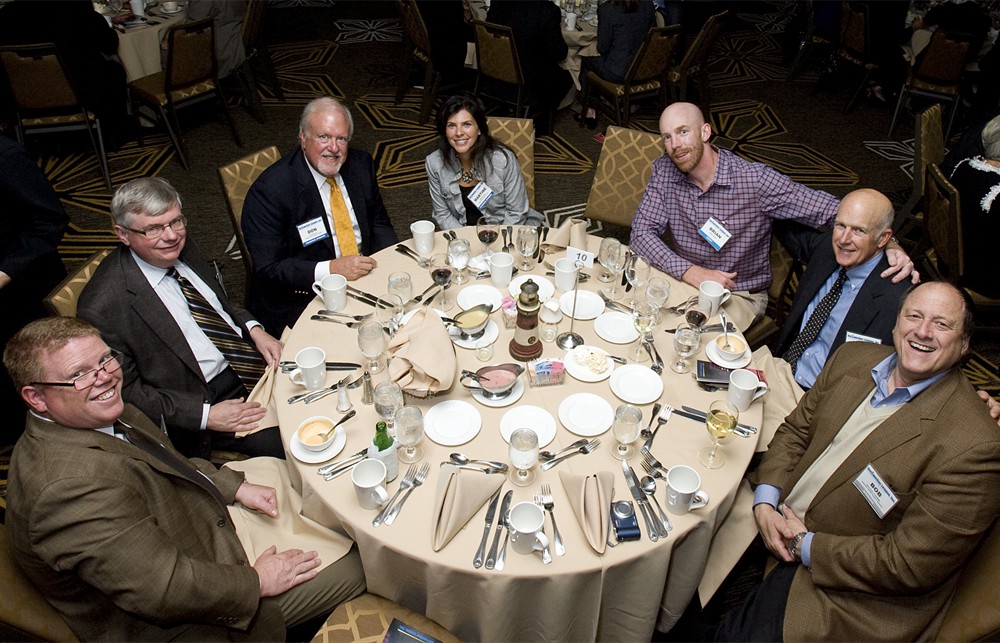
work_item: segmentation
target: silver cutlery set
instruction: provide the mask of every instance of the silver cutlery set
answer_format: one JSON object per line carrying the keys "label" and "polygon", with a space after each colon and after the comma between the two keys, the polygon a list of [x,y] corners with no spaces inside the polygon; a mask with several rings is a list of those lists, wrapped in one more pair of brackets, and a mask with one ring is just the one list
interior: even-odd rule
{"label": "silver cutlery set", "polygon": [[411,464],[401,481],[399,488],[373,520],[372,525],[376,527],[382,524],[391,525],[400,511],[403,505],[412,493],[414,489],[422,485],[426,479],[430,469],[429,464],[423,463],[418,469],[416,464]]}

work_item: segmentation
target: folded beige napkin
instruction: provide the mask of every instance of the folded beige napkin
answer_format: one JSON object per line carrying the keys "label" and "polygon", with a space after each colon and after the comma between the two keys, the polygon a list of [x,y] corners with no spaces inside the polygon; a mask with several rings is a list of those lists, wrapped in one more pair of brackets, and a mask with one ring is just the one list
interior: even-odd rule
{"label": "folded beige napkin", "polygon": [[[278,421],[275,402],[273,398],[273,390],[277,379],[276,375],[277,367],[275,368],[266,368],[265,372],[247,398],[246,402],[256,402],[267,408],[267,413],[259,423],[257,428],[251,431],[236,433],[234,437],[241,438],[267,428],[278,426]],[[286,326],[281,336],[282,343],[286,342],[291,330]]]}
{"label": "folded beige napkin", "polygon": [[457,534],[502,485],[507,476],[499,474],[486,474],[469,470],[460,469],[451,465],[442,465],[440,471],[434,510],[432,517],[434,530],[433,539],[433,549],[438,552]]}
{"label": "folded beige napkin", "polygon": [[556,229],[549,231],[545,242],[542,246],[548,254],[549,253],[564,249],[570,246],[586,251],[588,238],[587,233],[587,221],[580,219],[567,219]]}
{"label": "folded beige napkin", "polygon": [[565,472],[560,472],[560,478],[574,512],[591,547],[600,554],[604,553],[609,533],[610,509],[613,496],[614,475],[607,471],[601,471],[594,474],[583,475]]}
{"label": "folded beige napkin", "polygon": [[389,359],[388,369],[391,378],[399,384],[404,391],[418,391],[432,394],[449,389],[454,381],[457,364],[454,346],[442,321],[436,313],[423,309],[417,312],[410,321],[403,326],[390,341],[387,348]]}

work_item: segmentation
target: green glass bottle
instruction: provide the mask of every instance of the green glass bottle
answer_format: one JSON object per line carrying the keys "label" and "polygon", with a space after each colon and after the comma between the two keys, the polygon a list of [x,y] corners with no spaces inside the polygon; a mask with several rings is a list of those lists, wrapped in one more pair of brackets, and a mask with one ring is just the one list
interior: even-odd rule
{"label": "green glass bottle", "polygon": [[373,442],[379,451],[384,451],[392,446],[394,441],[392,437],[388,433],[387,426],[384,421],[379,421],[376,425],[376,434]]}

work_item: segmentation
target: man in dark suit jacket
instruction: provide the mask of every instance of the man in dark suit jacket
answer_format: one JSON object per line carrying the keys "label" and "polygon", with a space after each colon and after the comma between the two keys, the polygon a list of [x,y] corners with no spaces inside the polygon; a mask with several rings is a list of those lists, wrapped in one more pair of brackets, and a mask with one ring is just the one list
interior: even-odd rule
{"label": "man in dark suit jacket", "polygon": [[[111,203],[116,233],[124,244],[105,258],[80,296],[77,315],[99,327],[110,345],[124,354],[124,397],[150,417],[167,425],[175,447],[186,455],[206,457],[213,448],[255,455],[285,456],[278,429],[270,427],[239,439],[232,434],[256,429],[266,410],[258,403],[244,401],[250,391],[227,360],[194,320],[177,280],[167,275],[171,266],[195,285],[226,320],[271,367],[279,361],[282,347],[246,310],[231,303],[196,246],[188,240],[179,194],[163,178],[139,178],[120,187]],[[149,238],[151,228],[160,235]]]}
{"label": "man in dark suit jacket", "polygon": [[[360,150],[347,150],[353,132],[353,121],[347,108],[334,98],[318,98],[305,107],[300,123],[300,149],[276,162],[264,171],[249,189],[242,213],[242,231],[252,259],[253,271],[248,294],[248,307],[274,336],[280,336],[286,326],[291,327],[314,295],[312,284],[328,274],[339,273],[351,281],[367,274],[378,264],[370,255],[398,241],[380,195],[372,156]],[[332,189],[328,181],[334,181],[343,199],[352,232],[339,239],[337,219],[330,213]]]}
{"label": "man in dark suit jacket", "polygon": [[[3,359],[31,412],[27,426],[12,455],[5,522],[14,554],[23,570],[81,640],[285,640],[287,627],[320,616],[364,590],[365,583],[359,554],[348,539],[330,531],[320,544],[325,559],[284,542],[303,537],[283,527],[295,522],[297,514],[287,509],[292,491],[284,484],[277,486],[248,465],[246,477],[271,485],[249,483],[242,472],[228,467],[217,469],[206,460],[182,458],[145,414],[122,401],[121,361],[92,326],[76,318],[52,317],[30,323],[9,342]],[[244,460],[244,464],[285,465],[270,458]],[[267,520],[244,520],[244,514],[258,512],[271,517]]]}

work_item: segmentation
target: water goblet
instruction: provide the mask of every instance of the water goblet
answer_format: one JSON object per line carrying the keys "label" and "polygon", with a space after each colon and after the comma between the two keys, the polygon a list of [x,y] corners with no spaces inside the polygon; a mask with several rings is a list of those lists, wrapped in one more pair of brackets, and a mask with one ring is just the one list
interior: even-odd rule
{"label": "water goblet", "polygon": [[382,295],[376,302],[375,311],[375,318],[389,333],[390,337],[394,335],[399,329],[403,314],[403,301],[399,295],[393,294]]}
{"label": "water goblet", "polygon": [[672,370],[677,373],[687,373],[690,369],[687,359],[696,353],[699,347],[700,335],[698,329],[686,323],[680,323],[675,331],[673,341],[675,350],[678,356],[678,360],[670,365]]}
{"label": "water goblet", "polygon": [[628,460],[636,453],[632,444],[639,436],[642,417],[642,410],[630,404],[622,404],[616,409],[613,430],[613,434],[617,443],[611,446],[611,455],[620,460]]}
{"label": "water goblet", "polygon": [[382,363],[381,357],[386,348],[386,340],[382,325],[376,320],[370,320],[363,323],[358,329],[358,344],[362,353],[369,361],[366,367],[370,373],[375,374],[382,372],[386,368]]}
{"label": "water goblet", "polygon": [[476,226],[477,237],[484,246],[484,254],[488,257],[493,254],[490,249],[493,243],[498,239],[500,226],[499,221],[490,219],[489,217],[483,216],[478,219]]}
{"label": "water goblet", "polygon": [[533,258],[538,249],[539,239],[537,228],[530,226],[522,226],[517,230],[516,241],[516,245],[517,251],[522,255],[522,259],[519,269],[523,271],[530,271],[534,268]]}
{"label": "water goblet", "polygon": [[448,262],[448,257],[444,254],[435,254],[430,259],[429,269],[434,283],[443,287],[441,292],[434,300],[434,307],[439,310],[446,311],[453,307],[453,302],[448,299],[447,287],[450,283],[452,276],[452,267]]}
{"label": "water goblet", "polygon": [[644,258],[637,254],[631,254],[627,262],[625,268],[625,275],[628,282],[633,287],[632,296],[625,304],[631,307],[635,307],[638,302],[638,295],[646,283],[649,278],[650,270],[650,264]]}
{"label": "water goblet", "polygon": [[601,282],[608,283],[613,279],[613,275],[608,268],[605,259],[607,257],[620,254],[621,243],[615,238],[608,237],[602,240],[598,254],[598,261],[602,267],[602,271],[596,276]]}
{"label": "water goblet", "polygon": [[644,339],[646,335],[652,332],[655,326],[656,314],[656,310],[652,305],[647,302],[638,302],[633,309],[632,318],[634,326],[639,333],[633,349],[630,350],[628,357],[633,362],[640,363],[647,360],[648,355],[643,345]]}
{"label": "water goblet", "polygon": [[395,412],[395,420],[396,438],[402,448],[397,450],[397,456],[400,461],[406,463],[411,463],[421,460],[423,453],[421,448],[417,446],[424,436],[424,423],[421,410],[417,407],[404,406]]}
{"label": "water goblet", "polygon": [[401,388],[396,382],[390,381],[381,382],[374,388],[373,399],[375,410],[379,417],[386,422],[390,435],[396,438],[395,421],[397,411],[403,407],[404,403],[403,394]]}
{"label": "water goblet", "polygon": [[509,453],[511,468],[509,476],[512,483],[518,486],[525,486],[532,483],[536,477],[534,467],[538,461],[538,452],[539,448],[537,434],[531,428],[518,428],[512,432],[509,442]]}
{"label": "water goblet", "polygon": [[661,319],[661,309],[669,297],[670,292],[670,288],[666,280],[655,276],[648,281],[645,292],[646,301],[652,305],[656,311],[656,324],[660,323]]}
{"label": "water goblet", "polygon": [[406,302],[410,300],[412,296],[412,281],[409,272],[393,272],[388,276],[387,292],[399,296],[402,302]]}
{"label": "water goblet", "polygon": [[620,243],[615,251],[610,249],[606,256],[601,259],[602,265],[611,273],[612,277],[610,282],[611,287],[605,291],[601,290],[610,300],[616,300],[619,296],[618,286],[619,278],[625,268],[625,249]]}
{"label": "water goblet", "polygon": [[721,440],[731,435],[738,421],[739,412],[736,407],[725,400],[718,400],[710,404],[706,419],[706,427],[713,441],[712,445],[699,450],[698,459],[701,464],[710,469],[721,468],[725,463],[725,455],[717,451]]}
{"label": "water goblet", "polygon": [[467,283],[469,279],[465,271],[471,258],[470,241],[463,239],[454,239],[448,243],[448,262],[454,268],[455,272],[453,279],[454,283],[460,285]]}

